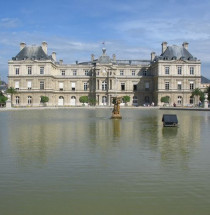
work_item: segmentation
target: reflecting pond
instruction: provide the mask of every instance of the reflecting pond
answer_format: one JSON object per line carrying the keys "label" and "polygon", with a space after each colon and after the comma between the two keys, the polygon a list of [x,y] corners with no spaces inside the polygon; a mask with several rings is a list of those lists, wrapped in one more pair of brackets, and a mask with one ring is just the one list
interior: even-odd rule
{"label": "reflecting pond", "polygon": [[[4,215],[64,215],[68,214],[89,215],[176,215],[205,215],[210,214],[210,146],[209,136],[210,130],[210,112],[182,111],[163,111],[155,109],[122,109],[123,120],[110,120],[111,109],[48,109],[44,110],[27,110],[0,112],[0,212]],[[179,128],[163,128],[161,120],[163,113],[176,113],[179,121]]]}

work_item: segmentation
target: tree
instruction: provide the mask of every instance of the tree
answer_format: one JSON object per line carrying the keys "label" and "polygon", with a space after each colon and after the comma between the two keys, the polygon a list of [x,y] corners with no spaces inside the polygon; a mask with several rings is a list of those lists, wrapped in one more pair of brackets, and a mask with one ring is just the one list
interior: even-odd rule
{"label": "tree", "polygon": [[208,88],[207,86],[206,93],[208,93],[208,101],[210,101],[210,85]]}
{"label": "tree", "polygon": [[83,103],[84,106],[84,103],[88,103],[88,96],[81,96],[79,99],[80,102]]}
{"label": "tree", "polygon": [[95,106],[97,101],[95,98],[88,98],[88,101],[91,106]]}
{"label": "tree", "polygon": [[18,92],[13,88],[11,87],[7,89],[6,93],[11,94],[11,106],[12,104],[13,98],[13,94],[16,94]]}
{"label": "tree", "polygon": [[46,103],[50,100],[49,99],[47,96],[41,96],[41,103],[45,104]]}
{"label": "tree", "polygon": [[2,92],[0,92],[0,105],[5,105],[7,100],[9,99],[5,96],[4,96]]}
{"label": "tree", "polygon": [[204,92],[203,92],[198,88],[197,88],[193,90],[195,91],[192,92],[192,97],[196,97],[197,98],[196,101],[197,99],[196,103],[198,104],[198,100],[199,98],[202,103],[204,100]]}
{"label": "tree", "polygon": [[123,100],[125,103],[126,104],[128,103],[126,102],[130,102],[130,96],[123,96]]}
{"label": "tree", "polygon": [[161,102],[165,103],[169,103],[170,97],[168,96],[163,96],[165,97],[161,97]]}

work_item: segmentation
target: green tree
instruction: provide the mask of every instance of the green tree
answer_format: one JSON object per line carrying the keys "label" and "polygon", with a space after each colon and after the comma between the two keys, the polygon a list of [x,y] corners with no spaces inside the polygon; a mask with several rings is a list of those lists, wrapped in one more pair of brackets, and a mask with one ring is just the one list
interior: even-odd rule
{"label": "green tree", "polygon": [[89,99],[88,101],[88,96],[81,96],[79,99],[80,102],[83,103],[84,106],[84,103],[88,103]]}
{"label": "green tree", "polygon": [[125,103],[126,104],[128,103],[126,102],[130,102],[130,96],[123,96],[123,100]]}
{"label": "green tree", "polygon": [[17,91],[12,87],[11,87],[7,89],[6,93],[7,93],[11,95],[11,105],[13,105],[12,100],[13,102],[13,95],[17,93]]}
{"label": "green tree", "polygon": [[203,92],[198,88],[194,89],[194,91],[192,93],[192,97],[195,97],[196,98],[196,102],[194,103],[198,104],[198,102],[199,98],[202,103],[204,100],[204,92]]}
{"label": "green tree", "polygon": [[88,98],[88,101],[91,106],[95,106],[97,101],[96,99],[91,97],[92,98]]}
{"label": "green tree", "polygon": [[50,100],[49,99],[47,96],[41,96],[41,103],[45,104],[46,103]]}
{"label": "green tree", "polygon": [[206,93],[208,93],[208,101],[210,101],[210,85],[208,88],[207,86]]}
{"label": "green tree", "polygon": [[165,103],[169,103],[170,97],[168,96],[163,96],[165,97],[161,97],[161,102]]}
{"label": "green tree", "polygon": [[0,92],[0,105],[3,105],[1,104],[5,105],[7,100],[9,99],[5,96],[4,96],[2,92]]}

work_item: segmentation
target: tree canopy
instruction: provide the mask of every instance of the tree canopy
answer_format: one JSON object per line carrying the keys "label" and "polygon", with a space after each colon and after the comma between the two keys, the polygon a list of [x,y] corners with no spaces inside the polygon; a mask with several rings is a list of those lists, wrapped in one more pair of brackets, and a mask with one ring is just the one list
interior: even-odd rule
{"label": "tree canopy", "polygon": [[46,96],[41,96],[41,103],[45,103],[49,101],[49,98]]}
{"label": "tree canopy", "polygon": [[80,102],[84,104],[84,103],[88,103],[89,99],[88,100],[88,96],[81,96],[79,99]]}
{"label": "tree canopy", "polygon": [[130,96],[123,96],[123,100],[125,103],[130,102]]}
{"label": "tree canopy", "polygon": [[169,103],[170,97],[168,96],[163,96],[165,97],[161,97],[161,102],[168,103]]}

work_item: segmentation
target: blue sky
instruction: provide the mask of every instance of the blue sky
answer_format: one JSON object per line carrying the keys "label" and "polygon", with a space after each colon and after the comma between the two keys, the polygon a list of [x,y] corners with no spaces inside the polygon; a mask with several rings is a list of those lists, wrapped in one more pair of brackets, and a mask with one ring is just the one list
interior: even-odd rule
{"label": "blue sky", "polygon": [[91,0],[61,0],[57,1],[49,0],[38,0],[34,1],[18,0],[10,0],[0,2],[0,73],[3,80],[7,80],[7,62],[19,52],[19,42],[25,42],[29,45],[35,44],[40,45],[42,41],[48,42],[48,50],[50,54],[54,50],[57,54],[57,59],[63,59],[65,63],[72,63],[76,61],[84,61],[89,60],[92,53],[96,56],[101,55],[102,42],[105,41],[107,52],[110,56],[115,53],[118,59],[150,59],[150,54],[153,50],[159,55],[161,52],[161,43],[166,40],[169,45],[180,45],[185,41],[189,42],[189,50],[191,54],[201,60],[202,64],[202,75],[210,79],[210,1],[202,0],[202,2],[191,0],[170,0],[166,1],[156,0],[136,0],[132,1],[122,0],[107,0],[101,1]]}

